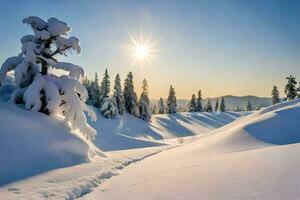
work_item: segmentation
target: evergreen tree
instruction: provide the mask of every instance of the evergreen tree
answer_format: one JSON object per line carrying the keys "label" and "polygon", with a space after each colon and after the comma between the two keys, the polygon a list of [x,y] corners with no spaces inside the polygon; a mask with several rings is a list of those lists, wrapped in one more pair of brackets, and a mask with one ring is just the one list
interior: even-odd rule
{"label": "evergreen tree", "polygon": [[117,74],[115,80],[114,88],[114,92],[113,97],[117,107],[118,113],[119,114],[123,114],[125,109],[123,93],[122,92],[121,82],[119,74]]}
{"label": "evergreen tree", "polygon": [[222,112],[226,112],[226,109],[224,97],[222,97],[221,99],[220,108],[221,113]]}
{"label": "evergreen tree", "polygon": [[198,96],[196,102],[196,111],[199,112],[203,112],[202,101],[202,97],[201,90],[198,91]]}
{"label": "evergreen tree", "polygon": [[279,92],[277,86],[273,86],[273,89],[271,95],[272,95],[272,99],[273,105],[274,105],[280,102]]}
{"label": "evergreen tree", "polygon": [[216,113],[219,109],[219,99],[217,97],[214,110]]}
{"label": "evergreen tree", "polygon": [[300,98],[300,80],[299,82],[299,87],[297,88],[298,98]]}
{"label": "evergreen tree", "polygon": [[100,109],[101,112],[104,117],[109,118],[111,119],[115,117],[117,113],[117,107],[116,103],[114,99],[109,97],[105,97],[107,98],[104,98],[103,103]]}
{"label": "evergreen tree", "polygon": [[108,71],[106,68],[104,75],[103,74],[103,79],[101,83],[100,92],[99,104],[100,106],[101,107],[105,98],[109,97],[110,89],[110,77],[108,73]]}
{"label": "evergreen tree", "polygon": [[189,103],[188,112],[196,112],[197,110],[196,98],[194,94],[193,94]]}
{"label": "evergreen tree", "polygon": [[[94,122],[96,120],[95,113],[84,104],[88,98],[88,94],[86,89],[82,84],[80,80],[84,77],[84,69],[80,66],[67,62],[60,62],[58,55],[67,56],[67,53],[73,51],[81,53],[80,39],[74,36],[70,36],[71,28],[68,24],[54,17],[45,20],[36,16],[30,16],[23,19],[23,23],[31,26],[33,34],[26,35],[21,38],[21,51],[19,55],[11,57],[5,60],[0,69],[0,85],[4,83],[10,75],[8,73],[14,71],[14,82],[10,85],[15,88],[10,98],[10,103],[21,103],[23,108],[35,112],[41,112],[47,115],[53,116],[60,115],[72,130],[76,130],[76,134],[80,134],[79,137],[87,140],[91,140],[95,139],[96,131],[88,124],[84,112],[87,112]],[[63,70],[65,73],[60,75],[49,69]]]}
{"label": "evergreen tree", "polygon": [[288,81],[287,85],[285,86],[285,90],[286,98],[287,100],[291,100],[295,99],[297,95],[296,86],[297,83],[295,77],[294,77],[291,75],[285,79],[289,80]]}
{"label": "evergreen tree", "polygon": [[125,110],[129,113],[137,117],[139,117],[139,111],[137,99],[137,96],[134,90],[133,76],[132,72],[129,72],[126,79],[125,79],[123,95],[124,97],[125,106]]}
{"label": "evergreen tree", "polygon": [[212,112],[213,111],[211,103],[212,102],[208,99],[205,107],[205,111],[208,112]]}
{"label": "evergreen tree", "polygon": [[167,113],[176,113],[177,111],[177,102],[175,90],[172,85],[170,86],[169,95],[167,99],[167,107],[166,109]]}
{"label": "evergreen tree", "polygon": [[246,110],[248,111],[252,111],[253,109],[252,105],[250,101],[248,101],[247,104]]}
{"label": "evergreen tree", "polygon": [[159,99],[158,105],[158,109],[159,107],[158,112],[160,114],[164,114],[165,112],[165,105],[163,100],[162,97]]}
{"label": "evergreen tree", "polygon": [[151,117],[150,105],[150,101],[148,93],[148,84],[146,79],[144,79],[142,83],[142,92],[139,101],[139,110],[140,116],[139,116],[142,120],[146,121],[150,121]]}
{"label": "evergreen tree", "polygon": [[90,92],[90,105],[95,106],[93,107],[98,107],[100,106],[99,101],[100,93],[100,89],[98,77],[97,73],[96,71],[94,79],[91,83]]}

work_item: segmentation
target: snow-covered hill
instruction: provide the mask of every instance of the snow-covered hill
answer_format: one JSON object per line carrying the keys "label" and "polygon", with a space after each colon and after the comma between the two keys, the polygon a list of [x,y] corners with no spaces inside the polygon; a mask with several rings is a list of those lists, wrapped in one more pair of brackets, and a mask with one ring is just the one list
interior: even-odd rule
{"label": "snow-covered hill", "polygon": [[300,162],[299,158],[300,146],[299,128],[300,120],[300,100],[290,102],[285,102],[271,107],[243,118],[214,131],[208,134],[195,142],[165,151],[127,168],[123,173],[102,184],[93,192],[87,195],[83,199],[96,199],[100,198],[107,199],[153,199],[158,200],[173,199],[187,199],[191,200],[206,199],[236,200],[241,199],[279,199],[295,200],[300,198]]}
{"label": "snow-covered hill", "polygon": [[74,135],[70,134],[68,128],[54,120],[41,113],[36,113],[24,110],[14,105],[7,104],[0,101],[0,185],[19,179],[21,179],[43,172],[58,168],[70,166],[89,161],[88,154],[89,149],[87,145]]}
{"label": "snow-covered hill", "polygon": [[[42,173],[54,169],[76,165],[89,161],[92,153],[87,144],[83,142],[74,135],[70,133],[70,130],[63,124],[43,114],[28,111],[13,105],[6,103],[0,101],[0,171],[0,185]],[[137,148],[166,146],[170,142],[161,139],[175,138],[179,136],[191,136],[204,133],[224,125],[243,115],[244,113],[239,114],[235,113],[213,113],[191,114],[187,113],[171,115],[158,115],[153,117],[152,123],[146,123],[146,122],[127,114],[120,116],[115,119],[107,119],[101,116],[99,112],[95,109],[98,117],[98,121],[94,123],[90,122],[99,133],[95,141],[95,145],[104,151],[136,149]],[[144,154],[152,153],[152,150]]]}
{"label": "snow-covered hill", "polygon": [[193,136],[200,135],[225,125],[235,120],[248,114],[247,112],[243,112],[237,113],[233,112],[217,113],[185,113],[169,114],[153,115],[151,123],[149,123],[127,114],[123,116],[118,116],[114,119],[107,119],[101,116],[98,110],[94,109],[98,119],[97,122],[89,122],[98,132],[98,134],[95,143],[101,150],[106,151],[121,150],[139,148],[151,147],[164,145],[164,143],[168,143],[167,139],[172,139],[180,137]]}

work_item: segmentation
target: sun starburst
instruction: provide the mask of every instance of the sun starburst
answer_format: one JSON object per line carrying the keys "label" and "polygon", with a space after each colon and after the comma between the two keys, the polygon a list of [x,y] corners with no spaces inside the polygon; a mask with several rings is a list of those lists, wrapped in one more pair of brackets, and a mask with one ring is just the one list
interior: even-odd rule
{"label": "sun starburst", "polygon": [[156,39],[157,40],[152,40],[152,34],[149,34],[145,39],[142,30],[140,30],[140,32],[139,37],[135,38],[129,31],[127,31],[131,41],[131,44],[130,44],[123,46],[121,46],[127,50],[129,50],[131,59],[131,65],[133,65],[137,64],[143,66],[147,64],[148,64],[151,59],[154,59],[154,53],[158,51],[156,47],[158,42],[159,42],[160,38]]}

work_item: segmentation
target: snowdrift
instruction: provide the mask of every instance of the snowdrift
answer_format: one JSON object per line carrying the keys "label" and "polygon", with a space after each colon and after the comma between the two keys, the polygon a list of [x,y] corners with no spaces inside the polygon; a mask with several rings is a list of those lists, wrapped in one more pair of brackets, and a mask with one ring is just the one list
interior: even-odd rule
{"label": "snowdrift", "polygon": [[300,132],[299,128],[300,122],[300,100],[296,100],[294,101],[284,102],[267,108],[235,121],[212,132],[203,140],[196,141],[202,143],[201,147],[215,151],[221,152],[234,151],[239,151],[263,147],[273,145],[285,145],[300,142]]}
{"label": "snowdrift", "polygon": [[74,135],[72,135],[66,126],[60,124],[53,119],[43,114],[24,110],[14,105],[4,103],[0,101],[0,174],[0,186],[15,180],[21,179],[43,172],[53,169],[70,166],[89,161],[88,155],[89,151],[89,146]]}
{"label": "snowdrift", "polygon": [[118,116],[114,119],[107,119],[102,116],[98,110],[94,108],[94,110],[97,115],[97,122],[88,122],[97,130],[98,134],[94,142],[97,147],[104,151],[110,151],[140,148],[160,146],[168,143],[168,139],[190,136],[195,136],[203,134],[215,129],[223,126],[249,113],[245,112],[237,113],[232,112],[218,113],[187,113],[167,114],[153,115],[150,124],[144,121],[126,113],[122,116]]}

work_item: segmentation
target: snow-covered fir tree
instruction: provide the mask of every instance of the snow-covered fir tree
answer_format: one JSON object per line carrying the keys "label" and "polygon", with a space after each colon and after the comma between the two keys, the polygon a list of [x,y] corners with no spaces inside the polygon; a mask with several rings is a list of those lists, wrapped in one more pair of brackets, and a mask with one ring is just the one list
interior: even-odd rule
{"label": "snow-covered fir tree", "polygon": [[285,91],[286,97],[287,100],[291,100],[295,99],[297,95],[296,86],[297,85],[296,78],[291,75],[285,79],[289,80],[288,81],[288,82],[285,87]]}
{"label": "snow-covered fir tree", "polygon": [[280,102],[280,98],[279,93],[277,86],[273,86],[272,93],[271,92],[272,97],[272,101],[273,105],[274,105]]}
{"label": "snow-covered fir tree", "polygon": [[166,106],[166,112],[169,113],[176,113],[177,111],[177,102],[175,90],[171,84],[170,88],[169,93],[166,104],[167,108]]}
{"label": "snow-covered fir tree", "polygon": [[102,83],[101,81],[100,91],[99,104],[101,108],[103,104],[105,98],[109,97],[110,89],[110,77],[108,73],[108,71],[109,70],[105,69],[105,74],[104,72]]}
{"label": "snow-covered fir tree", "polygon": [[[23,103],[26,109],[36,112],[38,111],[50,115],[60,115],[64,117],[66,123],[70,125],[72,129],[77,130],[88,140],[94,140],[96,132],[87,122],[84,112],[86,112],[96,121],[96,116],[94,112],[87,107],[85,103],[88,97],[87,89],[82,85],[81,81],[84,76],[84,71],[82,67],[71,63],[58,61],[58,55],[65,55],[72,50],[80,54],[81,50],[79,42],[79,38],[73,36],[69,37],[68,35],[71,29],[65,22],[61,21],[56,18],[52,17],[46,21],[39,17],[31,16],[23,19],[23,23],[30,25],[33,30],[33,34],[26,35],[21,38],[22,49],[19,55],[9,58],[2,64],[0,72],[0,81],[2,84],[10,71],[14,71],[14,82],[15,90],[11,93],[10,102],[17,103]],[[55,74],[55,70],[50,72],[49,68],[59,69],[68,72],[67,75],[63,75]]]}
{"label": "snow-covered fir tree", "polygon": [[250,101],[247,102],[246,110],[248,111],[252,111],[253,109],[253,107]]}
{"label": "snow-covered fir tree", "polygon": [[226,112],[226,109],[225,100],[223,96],[221,99],[220,108],[221,113],[222,112]]}
{"label": "snow-covered fir tree", "polygon": [[139,117],[139,111],[137,99],[137,96],[134,90],[133,76],[132,72],[129,72],[125,80],[124,85],[124,89],[123,93],[125,105],[125,110],[129,113],[137,117]]}
{"label": "snow-covered fir tree", "polygon": [[103,99],[103,102],[101,107],[100,110],[103,116],[107,118],[114,118],[116,116],[117,112],[118,112],[116,103],[114,99],[109,97],[107,97]]}
{"label": "snow-covered fir tree", "polygon": [[208,99],[206,104],[205,107],[205,111],[208,112],[212,112],[213,111],[211,103],[212,102]]}
{"label": "snow-covered fir tree", "polygon": [[89,95],[90,99],[88,102],[88,104],[94,106],[94,107],[98,107],[100,106],[99,102],[100,94],[100,89],[98,76],[96,71],[94,78],[93,82],[92,80],[91,82],[89,90],[90,91]]}
{"label": "snow-covered fir tree", "polygon": [[197,110],[196,98],[194,94],[192,94],[192,96],[188,106],[188,112],[196,112]]}
{"label": "snow-covered fir tree", "polygon": [[117,74],[115,78],[114,87],[114,92],[113,97],[115,101],[117,106],[118,114],[123,114],[125,109],[123,93],[122,92],[121,82],[119,74]]}
{"label": "snow-covered fir tree", "polygon": [[162,97],[161,96],[158,102],[158,113],[160,114],[164,114],[165,112],[165,105]]}
{"label": "snow-covered fir tree", "polygon": [[202,102],[202,98],[201,89],[200,91],[199,89],[198,94],[196,101],[196,111],[199,112],[203,112]]}
{"label": "snow-covered fir tree", "polygon": [[139,111],[140,115],[139,116],[142,120],[146,121],[150,121],[151,117],[150,105],[150,101],[148,91],[148,83],[146,79],[144,79],[142,83],[142,92],[139,101]]}
{"label": "snow-covered fir tree", "polygon": [[219,109],[219,98],[217,98],[216,101],[215,105],[214,110],[216,113]]}

